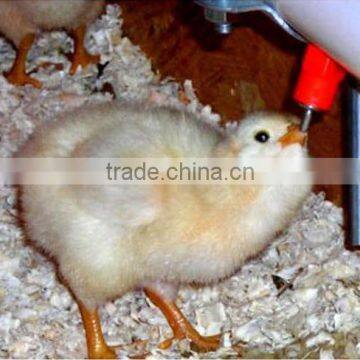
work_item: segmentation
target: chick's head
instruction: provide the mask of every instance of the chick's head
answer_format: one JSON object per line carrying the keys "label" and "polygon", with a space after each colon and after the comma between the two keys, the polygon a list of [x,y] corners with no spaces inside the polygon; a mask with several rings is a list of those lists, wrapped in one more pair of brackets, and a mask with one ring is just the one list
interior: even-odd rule
{"label": "chick's head", "polygon": [[299,126],[299,122],[295,117],[287,116],[275,113],[258,113],[248,117],[242,121],[238,128],[236,133],[232,137],[233,146],[241,159],[262,158],[284,158],[303,157],[307,155],[306,142],[306,134],[300,131]]}

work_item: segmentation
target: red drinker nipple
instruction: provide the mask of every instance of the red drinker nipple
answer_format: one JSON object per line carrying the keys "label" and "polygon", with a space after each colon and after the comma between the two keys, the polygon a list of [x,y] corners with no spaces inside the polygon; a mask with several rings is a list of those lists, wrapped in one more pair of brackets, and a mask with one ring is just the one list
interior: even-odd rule
{"label": "red drinker nipple", "polygon": [[330,109],[340,84],[346,74],[346,70],[335,61],[327,55],[324,51],[312,44],[307,46],[307,47],[301,69],[300,75],[294,94],[294,100],[306,107],[319,111],[326,111]]}

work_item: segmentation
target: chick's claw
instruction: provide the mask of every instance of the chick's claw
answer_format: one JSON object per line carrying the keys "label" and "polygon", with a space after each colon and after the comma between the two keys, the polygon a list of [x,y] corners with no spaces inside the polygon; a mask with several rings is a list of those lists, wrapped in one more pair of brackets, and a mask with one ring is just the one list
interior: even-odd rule
{"label": "chick's claw", "polygon": [[159,349],[164,350],[168,349],[173,344],[174,340],[181,340],[187,338],[190,342],[190,346],[194,351],[201,352],[205,352],[216,351],[220,345],[221,335],[210,336],[206,337],[197,333],[195,334],[186,334],[182,336],[178,336],[167,339],[160,343],[158,346]]}
{"label": "chick's claw", "polygon": [[100,61],[100,56],[98,55],[92,55],[86,52],[85,48],[84,50],[79,51],[79,50],[74,54],[71,67],[70,70],[70,75],[74,75],[76,72],[79,66],[81,66],[81,68],[84,68],[91,64],[98,64]]}
{"label": "chick's claw", "polygon": [[31,85],[36,88],[38,88],[38,89],[42,87],[42,83],[36,79],[35,79],[23,72],[15,71],[11,71],[6,74],[5,75],[6,79],[11,83],[15,85],[22,86],[27,85]]}
{"label": "chick's claw", "polygon": [[174,339],[178,340],[187,339],[191,342],[192,348],[199,352],[205,352],[214,351],[219,348],[221,335],[210,336],[208,337],[201,336],[185,317],[181,312],[174,302],[163,298],[163,297],[152,289],[146,288],[145,293],[149,298],[163,313],[172,329],[174,335],[173,338],[168,339],[159,344],[159,348],[166,349],[171,346]]}
{"label": "chick's claw", "polygon": [[199,335],[198,337],[194,339],[190,339],[191,341],[191,348],[196,351],[199,352],[205,352],[216,351],[219,347],[220,346],[221,334],[217,334],[219,335],[209,336],[207,337]]}
{"label": "chick's claw", "polygon": [[93,55],[88,53],[84,45],[86,30],[85,26],[80,26],[73,32],[74,42],[74,51],[71,68],[70,69],[70,75],[74,75],[80,65],[83,68],[87,67],[90,64],[96,64],[100,62],[100,55]]}
{"label": "chick's claw", "polygon": [[91,350],[88,354],[89,355],[89,359],[117,359],[116,353],[112,348],[107,346],[108,345],[104,345],[103,347]]}
{"label": "chick's claw", "polygon": [[174,337],[167,339],[163,341],[159,344],[158,343],[158,348],[162,350],[166,350],[171,347],[171,346],[173,342],[176,338]]}

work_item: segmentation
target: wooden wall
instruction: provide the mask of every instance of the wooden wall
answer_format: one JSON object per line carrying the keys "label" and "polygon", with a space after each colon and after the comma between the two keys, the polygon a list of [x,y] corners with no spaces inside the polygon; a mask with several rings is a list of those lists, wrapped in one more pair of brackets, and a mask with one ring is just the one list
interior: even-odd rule
{"label": "wooden wall", "polygon": [[[170,76],[181,82],[187,79],[191,79],[197,94],[202,103],[211,105],[222,117],[223,121],[239,119],[250,111],[258,109],[268,109],[294,111],[300,110],[291,102],[291,94],[297,75],[304,45],[293,39],[264,15],[255,13],[237,16],[236,20],[238,25],[231,35],[226,36],[218,35],[210,24],[204,20],[202,9],[194,4],[192,0],[119,0],[123,11],[125,35],[138,44],[152,61],[154,69],[159,71],[163,77]],[[329,113],[311,127],[309,141],[311,155],[318,157],[341,157],[343,145],[343,130],[339,99]],[[316,190],[325,190],[329,198],[339,204],[343,201],[341,187],[323,186]]]}

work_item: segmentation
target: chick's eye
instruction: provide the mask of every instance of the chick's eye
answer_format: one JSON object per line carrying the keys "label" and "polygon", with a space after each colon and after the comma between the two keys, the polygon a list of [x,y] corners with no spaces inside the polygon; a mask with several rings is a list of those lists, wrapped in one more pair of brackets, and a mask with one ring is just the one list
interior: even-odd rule
{"label": "chick's eye", "polygon": [[267,131],[261,130],[263,131],[260,131],[256,133],[254,139],[255,137],[255,140],[261,143],[264,143],[268,141],[270,137],[269,133]]}

